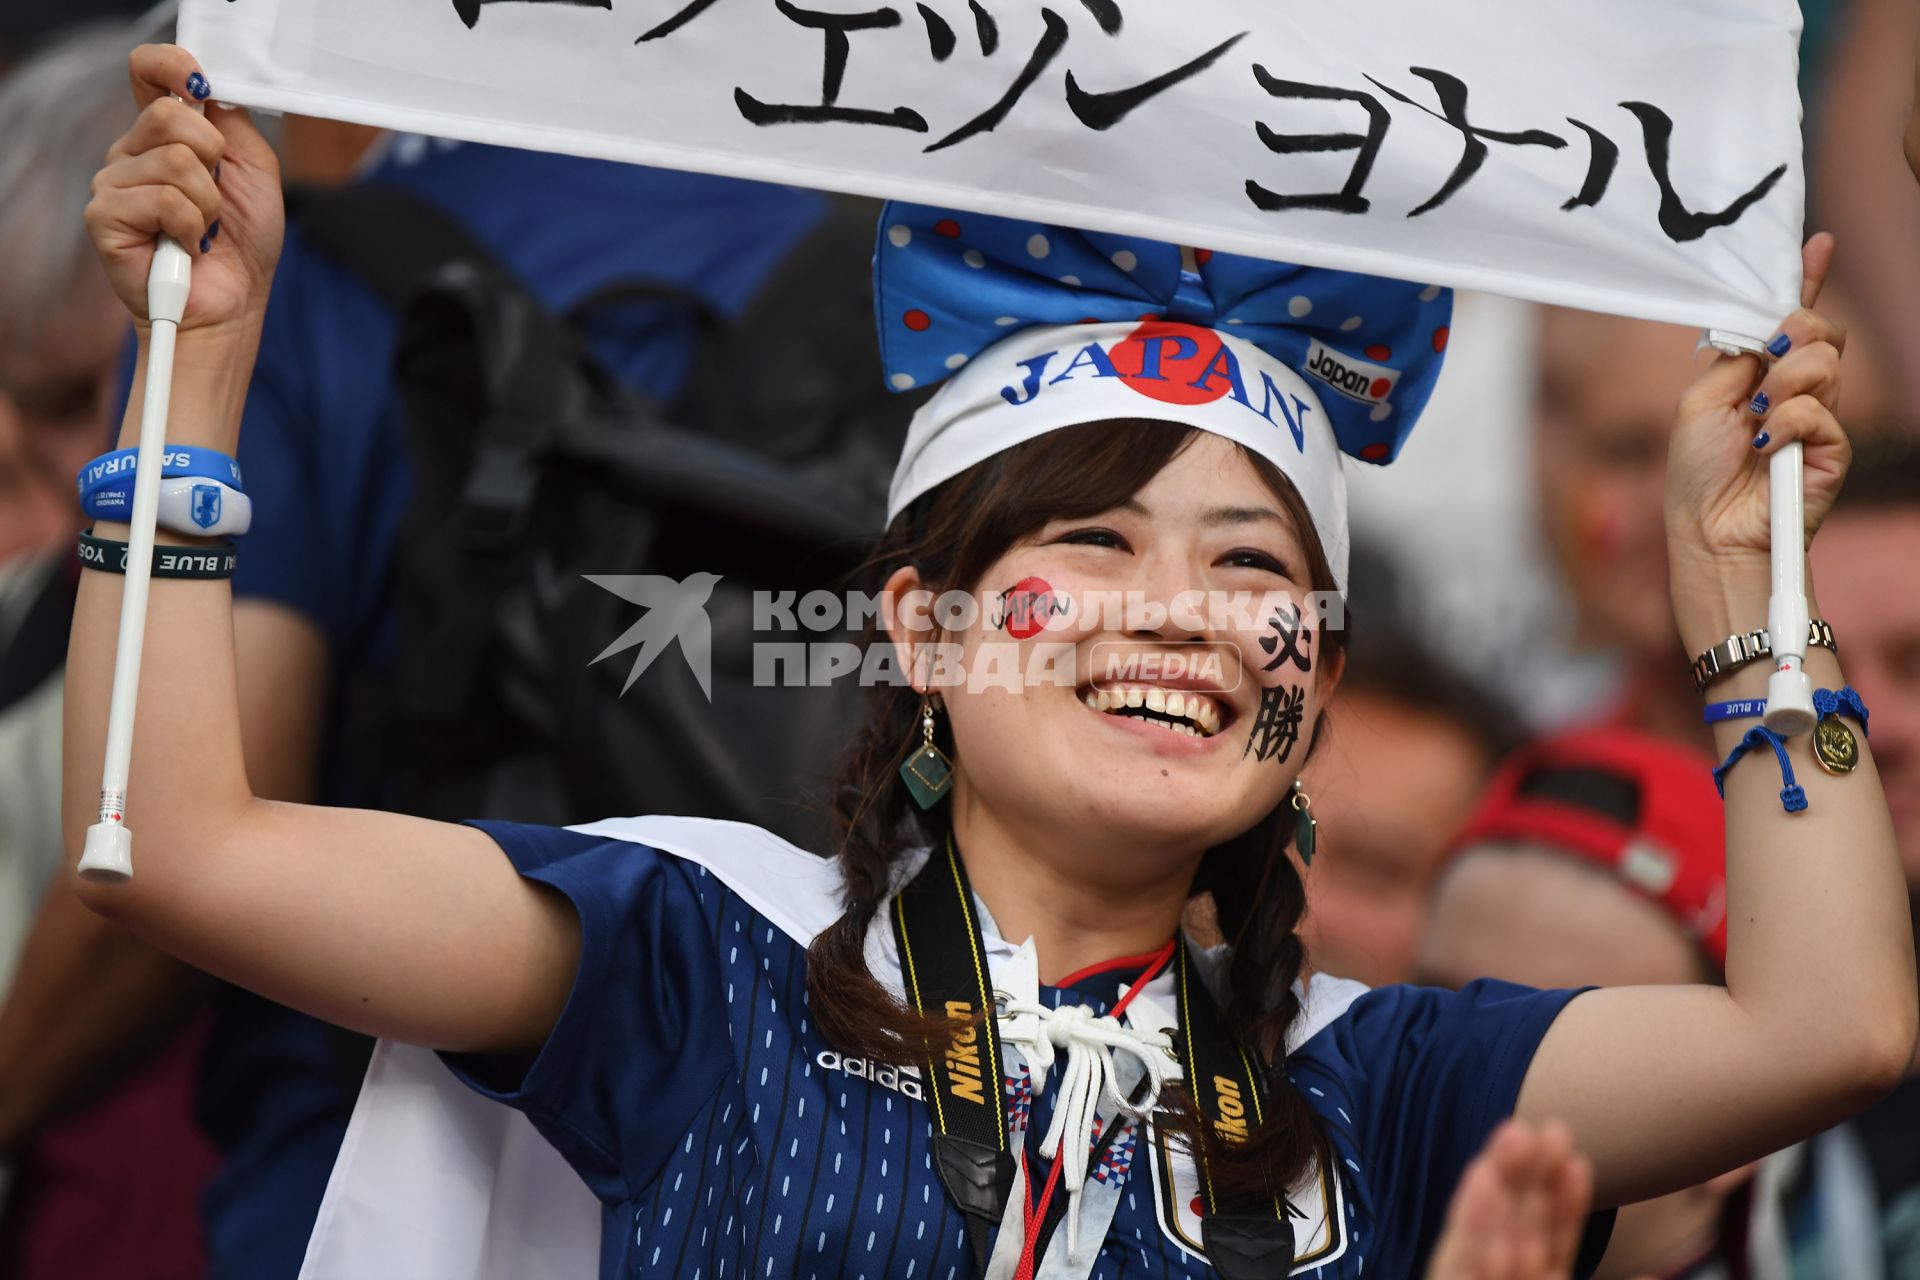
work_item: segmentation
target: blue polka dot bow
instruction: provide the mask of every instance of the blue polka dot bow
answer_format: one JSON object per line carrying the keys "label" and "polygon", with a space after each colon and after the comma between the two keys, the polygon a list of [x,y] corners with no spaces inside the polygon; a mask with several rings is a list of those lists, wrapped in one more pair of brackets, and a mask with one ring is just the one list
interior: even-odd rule
{"label": "blue polka dot bow", "polygon": [[1197,250],[1186,269],[1181,248],[1163,242],[892,202],[882,212],[875,267],[877,321],[886,376],[897,391],[937,383],[1003,337],[1036,326],[1164,320],[1215,329],[1243,338],[1297,371],[1317,390],[1342,451],[1377,464],[1392,461],[1428,401],[1444,360],[1452,308],[1451,290],[1373,276]]}

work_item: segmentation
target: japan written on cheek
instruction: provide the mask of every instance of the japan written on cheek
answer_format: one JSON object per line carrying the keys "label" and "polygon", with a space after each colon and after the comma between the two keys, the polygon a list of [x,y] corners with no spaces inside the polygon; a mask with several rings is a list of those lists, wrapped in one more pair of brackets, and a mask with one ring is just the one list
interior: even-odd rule
{"label": "japan written on cheek", "polygon": [[[1718,210],[1693,210],[1677,190],[1671,170],[1676,123],[1669,111],[1650,101],[1621,101],[1615,119],[1509,122],[1526,126],[1496,128],[1469,118],[1469,83],[1447,70],[1418,66],[1383,69],[1384,78],[1364,74],[1368,86],[1313,83],[1290,77],[1283,61],[1230,56],[1252,32],[1240,31],[1169,54],[1167,70],[1132,84],[1089,87],[1068,65],[1060,82],[1065,102],[1077,123],[1094,132],[1112,129],[1144,105],[1200,76],[1237,77],[1247,88],[1249,125],[1267,150],[1282,158],[1352,153],[1345,179],[1335,190],[1277,190],[1273,175],[1247,176],[1243,197],[1265,213],[1309,210],[1361,216],[1377,212],[1367,190],[1397,117],[1382,98],[1444,123],[1460,135],[1460,157],[1440,187],[1412,209],[1379,211],[1415,219],[1445,207],[1492,156],[1492,146],[1568,152],[1566,213],[1597,207],[1609,194],[1623,151],[1614,134],[1630,130],[1658,190],[1657,226],[1671,242],[1688,243],[1735,222],[1772,192],[1789,170],[1787,158]],[[794,99],[767,89],[736,86],[732,98],[741,117],[755,126],[854,125],[939,135],[920,149],[931,154],[995,131],[1061,60],[1071,64],[1075,20],[1092,23],[1094,41],[1126,38],[1125,17],[1118,0],[1079,0],[1078,7],[1042,5],[1032,44],[1004,32],[990,0],[915,4],[918,29],[898,7],[882,6],[858,12],[827,12],[773,0],[764,18],[819,32],[822,58],[817,98]],[[842,101],[856,36],[863,56],[882,60],[924,55],[935,66],[969,59],[1006,67],[1011,77],[1002,91],[970,118],[935,123],[913,105]],[[1354,112],[1353,128],[1316,132],[1289,131],[1260,117],[1286,104],[1347,104]],[[636,36],[636,46],[666,41],[700,19],[717,0],[694,0]],[[451,0],[460,19],[472,29],[491,0]],[[613,10],[615,0],[523,0],[530,3]]]}

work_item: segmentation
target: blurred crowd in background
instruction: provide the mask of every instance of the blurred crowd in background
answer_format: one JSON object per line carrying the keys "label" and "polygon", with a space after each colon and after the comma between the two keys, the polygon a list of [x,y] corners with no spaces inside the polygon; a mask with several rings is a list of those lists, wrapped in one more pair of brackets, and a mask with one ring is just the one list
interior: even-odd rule
{"label": "blurred crowd in background", "polygon": [[[1435,402],[1394,468],[1355,470],[1351,664],[1305,778],[1322,839],[1308,876],[1312,967],[1367,982],[1459,985],[1483,975],[1545,986],[1723,981],[1726,920],[1721,821],[1707,734],[1670,615],[1663,518],[1665,451],[1676,399],[1705,355],[1688,329],[1462,295]],[[319,1024],[218,986],[85,913],[62,885],[58,771],[62,656],[75,579],[73,474],[112,442],[129,379],[127,322],[98,271],[81,219],[94,170],[133,115],[124,58],[134,43],[170,37],[171,14],[109,0],[0,2],[0,782],[0,1277],[293,1280],[353,1099],[366,1048]],[[871,206],[755,184],[384,134],[360,127],[286,117],[271,124],[296,201],[240,459],[284,527],[255,526],[234,583],[248,768],[261,795],[339,803],[394,799],[365,769],[363,705],[402,662],[414,451],[396,361],[415,332],[382,261],[381,223],[340,193],[395,194],[419,218],[446,221],[574,332],[604,371],[664,421],[758,448],[771,421],[808,423],[765,450],[779,466],[833,476],[843,511],[879,528],[881,488],[912,401],[880,402],[864,261]],[[1838,233],[1837,274],[1821,304],[1848,323],[1846,423],[1859,455],[1845,493],[1811,552],[1817,614],[1832,624],[1847,675],[1871,710],[1871,737],[1916,904],[1920,897],[1920,200],[1915,94],[1920,8],[1913,0],[1802,0],[1809,227]],[[1623,1211],[1603,1275],[1920,1280],[1920,1062],[1909,1085],[1843,1129],[1683,1194]],[[714,333],[787,317],[796,268],[843,303],[845,343],[808,362],[826,381],[776,403],[745,387],[717,400],[699,379]],[[518,758],[511,779],[480,797],[471,816],[595,819]],[[747,552],[721,538],[648,544],[652,568],[727,572]],[[596,632],[546,656],[575,675],[614,635]],[[642,795],[620,811],[675,809],[674,796]],[[721,794],[695,807],[731,813]]]}

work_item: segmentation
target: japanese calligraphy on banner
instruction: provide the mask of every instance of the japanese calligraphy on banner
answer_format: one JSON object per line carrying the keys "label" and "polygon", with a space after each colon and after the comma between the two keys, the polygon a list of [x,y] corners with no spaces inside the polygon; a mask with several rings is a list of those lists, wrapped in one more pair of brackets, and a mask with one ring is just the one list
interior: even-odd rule
{"label": "japanese calligraphy on banner", "polygon": [[885,0],[185,0],[179,30],[223,100],[438,135],[914,200],[1766,336],[1797,303],[1803,196],[1795,0],[1337,0]]}

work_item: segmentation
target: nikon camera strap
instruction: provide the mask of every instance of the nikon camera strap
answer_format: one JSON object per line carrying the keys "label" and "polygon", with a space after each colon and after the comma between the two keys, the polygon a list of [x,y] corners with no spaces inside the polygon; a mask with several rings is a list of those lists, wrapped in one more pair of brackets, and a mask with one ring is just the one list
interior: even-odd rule
{"label": "nikon camera strap", "polygon": [[[992,1014],[995,1004],[973,893],[951,837],[894,898],[892,918],[907,998],[922,1017],[951,1019],[956,1025],[952,1041],[927,1059],[927,1092],[934,1110],[936,1163],[943,1185],[961,1213],[977,1270],[983,1274],[1013,1186],[1016,1162],[1009,1148],[1001,1078],[1000,1041]],[[1176,937],[1173,953],[1182,1064],[1202,1120],[1223,1142],[1243,1141],[1263,1117],[1261,1074],[1224,1028],[1213,1000],[1192,970],[1184,937]],[[1250,1280],[1287,1274],[1293,1265],[1293,1231],[1284,1197],[1230,1197],[1216,1193],[1202,1151],[1193,1152],[1203,1190],[1202,1240],[1210,1264],[1226,1280]]]}

